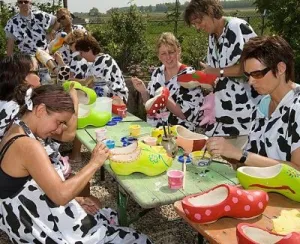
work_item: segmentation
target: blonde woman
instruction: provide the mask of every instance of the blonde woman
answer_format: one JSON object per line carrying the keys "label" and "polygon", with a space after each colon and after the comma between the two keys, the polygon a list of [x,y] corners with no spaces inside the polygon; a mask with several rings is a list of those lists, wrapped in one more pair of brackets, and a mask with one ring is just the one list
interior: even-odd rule
{"label": "blonde woman", "polygon": [[177,78],[184,73],[188,69],[193,69],[181,63],[181,48],[179,43],[175,36],[171,33],[166,32],[161,35],[157,43],[157,51],[158,57],[162,64],[159,68],[155,69],[147,88],[146,87],[143,81],[136,77],[132,77],[132,81],[135,88],[138,92],[140,92],[144,103],[155,96],[155,92],[161,87],[167,87],[170,91],[170,96],[165,110],[161,110],[161,112],[167,112],[167,118],[159,118],[156,116],[148,116],[146,121],[153,126],[161,126],[163,121],[166,120],[172,125],[180,124],[193,131],[199,124],[202,113],[200,109],[203,102],[203,95],[201,89],[198,87],[191,89],[185,88],[179,85]]}

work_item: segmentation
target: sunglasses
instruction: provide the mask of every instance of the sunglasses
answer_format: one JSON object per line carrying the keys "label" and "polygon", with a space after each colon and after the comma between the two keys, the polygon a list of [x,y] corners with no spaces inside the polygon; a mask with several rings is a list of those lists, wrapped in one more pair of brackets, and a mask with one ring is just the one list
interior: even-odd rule
{"label": "sunglasses", "polygon": [[272,68],[268,68],[268,67],[262,70],[258,70],[250,72],[251,73],[244,72],[244,74],[248,79],[250,76],[256,79],[260,79],[264,77],[271,69]]}
{"label": "sunglasses", "polygon": [[39,71],[35,70],[31,70],[30,69],[29,74],[34,74],[38,76],[39,75]]}
{"label": "sunglasses", "polygon": [[58,18],[57,19],[58,23],[59,22],[66,19],[66,16],[64,15]]}
{"label": "sunglasses", "polygon": [[28,4],[30,2],[28,1],[18,1],[18,4]]}

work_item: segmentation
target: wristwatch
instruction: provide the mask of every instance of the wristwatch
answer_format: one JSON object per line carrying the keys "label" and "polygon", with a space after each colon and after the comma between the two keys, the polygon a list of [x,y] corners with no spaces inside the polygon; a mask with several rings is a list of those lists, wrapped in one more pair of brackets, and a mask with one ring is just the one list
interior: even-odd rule
{"label": "wristwatch", "polygon": [[245,163],[246,159],[247,159],[249,153],[247,152],[249,151],[244,150],[243,149],[242,156],[239,160],[240,163]]}
{"label": "wristwatch", "polygon": [[220,77],[223,77],[224,75],[224,68],[220,68]]}

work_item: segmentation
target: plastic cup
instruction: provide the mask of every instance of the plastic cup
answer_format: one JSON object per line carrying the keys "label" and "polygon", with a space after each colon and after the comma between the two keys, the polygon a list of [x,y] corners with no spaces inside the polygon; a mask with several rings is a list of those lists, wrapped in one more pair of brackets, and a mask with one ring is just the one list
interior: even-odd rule
{"label": "plastic cup", "polygon": [[106,139],[106,135],[107,131],[105,128],[99,128],[101,129],[97,129],[95,132],[96,134],[96,138],[97,142],[101,142]]}
{"label": "plastic cup", "polygon": [[150,137],[145,137],[143,140],[146,144],[152,146],[156,146],[157,140],[157,138],[156,137],[152,137],[148,136]]}
{"label": "plastic cup", "polygon": [[140,135],[141,131],[141,126],[139,125],[131,125],[129,128],[130,136],[137,137]]}
{"label": "plastic cup", "polygon": [[127,108],[121,107],[122,108],[117,108],[117,112],[118,116],[123,117],[121,118],[125,118],[127,115]]}
{"label": "plastic cup", "polygon": [[168,185],[170,189],[181,189],[183,186],[183,181],[184,175],[183,171],[177,170],[170,170],[167,172],[168,180]]}

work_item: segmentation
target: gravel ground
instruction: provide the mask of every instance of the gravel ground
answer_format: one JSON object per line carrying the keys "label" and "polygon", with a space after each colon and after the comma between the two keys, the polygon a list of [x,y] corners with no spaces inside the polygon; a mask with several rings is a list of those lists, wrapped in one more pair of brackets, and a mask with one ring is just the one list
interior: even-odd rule
{"label": "gravel ground", "polygon": [[[183,221],[178,216],[174,210],[172,205],[168,205],[154,209],[151,211],[130,226],[148,235],[155,244],[190,244],[197,243],[197,233]],[[100,182],[100,172],[97,172],[91,181],[91,193],[95,196],[100,199],[104,206],[108,206],[116,210],[117,188],[117,184],[110,175],[106,173],[104,182]],[[83,146],[82,151],[83,162],[71,164],[73,171],[76,172],[90,159],[90,154]],[[142,209],[131,199],[129,199],[128,206],[129,216],[135,216],[133,215]],[[0,244],[11,243],[5,233],[0,230]]]}

